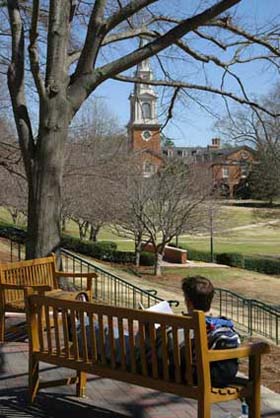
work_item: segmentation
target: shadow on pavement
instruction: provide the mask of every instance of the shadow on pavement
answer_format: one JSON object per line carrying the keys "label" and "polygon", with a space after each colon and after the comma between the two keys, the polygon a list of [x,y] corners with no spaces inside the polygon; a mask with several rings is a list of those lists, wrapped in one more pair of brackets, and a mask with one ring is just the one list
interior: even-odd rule
{"label": "shadow on pavement", "polygon": [[21,418],[75,418],[79,417],[86,418],[126,418],[130,415],[125,415],[99,407],[93,405],[89,405],[80,400],[78,401],[65,397],[62,395],[53,393],[50,395],[42,392],[37,396],[36,401],[33,405],[28,404],[26,387],[13,390],[8,390],[0,391],[0,418],[10,418],[12,417]]}

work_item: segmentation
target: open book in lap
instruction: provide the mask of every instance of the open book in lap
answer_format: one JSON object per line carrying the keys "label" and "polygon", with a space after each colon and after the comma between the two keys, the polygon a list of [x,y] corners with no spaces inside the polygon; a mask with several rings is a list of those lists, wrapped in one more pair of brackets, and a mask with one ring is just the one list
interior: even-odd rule
{"label": "open book in lap", "polygon": [[[138,304],[139,308],[143,310],[155,312],[169,314],[174,314],[173,310],[172,309],[167,301],[162,301],[148,308],[144,308],[142,304],[140,303]],[[155,328],[157,329],[160,325],[161,324],[155,324]]]}

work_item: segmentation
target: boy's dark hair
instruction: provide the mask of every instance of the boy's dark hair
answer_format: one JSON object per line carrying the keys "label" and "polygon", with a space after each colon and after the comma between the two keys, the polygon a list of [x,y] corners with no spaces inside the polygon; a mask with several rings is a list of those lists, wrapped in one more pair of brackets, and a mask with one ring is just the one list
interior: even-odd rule
{"label": "boy's dark hair", "polygon": [[190,300],[194,308],[194,309],[201,310],[205,312],[210,311],[211,304],[214,294],[214,288],[210,280],[202,276],[198,276],[187,277],[182,280],[182,289],[184,293],[185,298]]}

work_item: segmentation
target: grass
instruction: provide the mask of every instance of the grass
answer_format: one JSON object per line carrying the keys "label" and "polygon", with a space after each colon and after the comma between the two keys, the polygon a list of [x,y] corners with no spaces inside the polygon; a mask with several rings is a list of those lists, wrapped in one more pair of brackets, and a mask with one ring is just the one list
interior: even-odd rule
{"label": "grass", "polygon": [[[264,224],[272,220],[275,222],[276,217],[280,218],[280,213],[279,209],[268,210],[261,208],[250,208],[227,205],[220,208],[219,213],[219,217],[224,220],[217,226],[214,235],[214,252],[218,253],[223,252],[238,252],[246,255],[279,256],[280,240],[279,228],[280,222],[270,227]],[[134,251],[134,241],[120,237],[108,226],[102,228],[98,236],[98,240],[111,240],[116,242],[119,250],[126,251]],[[180,237],[179,243],[194,249],[201,250],[210,251],[210,241],[209,236],[205,235],[184,235]],[[78,226],[72,221],[68,221],[66,227],[66,232],[74,236],[79,236]],[[9,213],[5,208],[0,206],[0,219],[9,222],[13,222]],[[217,232],[222,229],[227,232]],[[235,229],[240,227],[245,229]]]}

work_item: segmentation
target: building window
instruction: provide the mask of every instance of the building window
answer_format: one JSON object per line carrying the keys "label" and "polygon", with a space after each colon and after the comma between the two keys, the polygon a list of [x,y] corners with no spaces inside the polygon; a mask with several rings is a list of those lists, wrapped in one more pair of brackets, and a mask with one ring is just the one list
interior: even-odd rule
{"label": "building window", "polygon": [[153,164],[149,161],[145,161],[144,163],[143,172],[144,177],[150,177],[154,174],[155,170],[155,168]]}
{"label": "building window", "polygon": [[142,104],[142,110],[143,118],[146,119],[150,119],[152,118],[151,109],[151,104],[146,102]]}
{"label": "building window", "polygon": [[229,177],[229,168],[227,167],[223,167],[222,170],[222,175],[224,179],[230,178]]}
{"label": "building window", "polygon": [[168,151],[167,150],[163,150],[163,155],[168,156]]}
{"label": "building window", "polygon": [[177,155],[181,157],[183,154],[182,150],[177,150]]}
{"label": "building window", "polygon": [[243,164],[240,166],[241,178],[246,178],[248,175],[248,169],[247,165]]}

